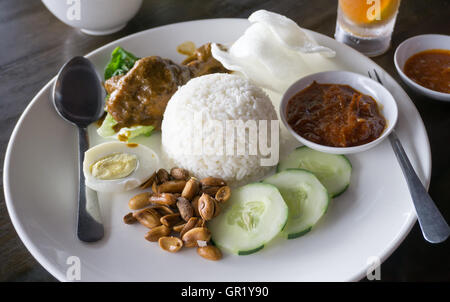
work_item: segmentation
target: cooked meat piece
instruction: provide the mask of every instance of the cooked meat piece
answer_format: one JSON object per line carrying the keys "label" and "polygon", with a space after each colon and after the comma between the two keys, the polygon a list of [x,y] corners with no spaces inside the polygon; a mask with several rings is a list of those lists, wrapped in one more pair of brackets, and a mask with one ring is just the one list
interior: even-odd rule
{"label": "cooked meat piece", "polygon": [[137,125],[153,125],[156,129],[160,129],[162,119],[167,103],[172,95],[176,92],[178,86],[184,85],[191,77],[191,73],[189,68],[185,66],[176,64],[170,60],[155,56],[143,58],[137,61],[131,70],[125,75],[120,78],[115,85],[108,83],[105,87],[117,87],[111,93],[107,103],[107,110],[118,123],[114,128],[115,132],[124,127],[129,127]]}
{"label": "cooked meat piece", "polygon": [[107,101],[107,110],[118,123],[114,128],[117,133],[121,128],[139,125],[152,125],[159,130],[167,103],[176,91],[178,87],[183,85],[192,78],[212,73],[223,73],[229,71],[222,66],[222,64],[213,58],[211,52],[211,44],[207,43],[197,49],[193,55],[189,57],[180,65],[175,63],[170,60],[155,56],[148,57],[138,60],[130,71],[126,75],[120,76],[115,76],[105,81],[104,86],[108,94],[110,95]]}
{"label": "cooked meat piece", "polygon": [[217,73],[228,73],[229,71],[223,67],[223,66],[220,62],[213,58],[211,51],[211,43],[207,43],[199,47],[194,53],[194,54],[184,60],[181,64],[188,66],[191,70],[193,77],[197,77],[208,74]]}
{"label": "cooked meat piece", "polygon": [[118,88],[118,83],[122,75],[118,76],[114,76],[110,78],[104,82],[104,87],[107,93],[110,94],[115,90]]}

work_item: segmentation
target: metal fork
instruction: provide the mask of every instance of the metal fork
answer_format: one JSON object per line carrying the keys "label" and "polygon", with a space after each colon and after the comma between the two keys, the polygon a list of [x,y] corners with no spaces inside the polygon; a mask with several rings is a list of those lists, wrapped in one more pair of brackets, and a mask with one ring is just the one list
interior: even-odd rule
{"label": "metal fork", "polygon": [[[450,228],[426,190],[415,172],[405,152],[403,147],[394,130],[393,130],[389,136],[390,142],[401,168],[406,179],[413,202],[418,218],[419,223],[424,237],[429,243],[440,243],[446,240],[450,234]],[[382,86],[383,84],[376,70],[374,69],[375,78]],[[373,78],[369,70],[368,73],[369,77],[373,79]]]}

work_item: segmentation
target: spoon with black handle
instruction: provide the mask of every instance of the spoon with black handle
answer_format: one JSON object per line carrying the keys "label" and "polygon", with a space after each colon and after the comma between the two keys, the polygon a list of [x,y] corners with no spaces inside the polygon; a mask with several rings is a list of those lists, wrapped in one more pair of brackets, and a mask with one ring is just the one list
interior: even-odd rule
{"label": "spoon with black handle", "polygon": [[54,86],[53,97],[53,103],[56,110],[61,117],[78,128],[79,150],[78,156],[79,164],[78,216],[77,235],[80,240],[86,242],[94,242],[100,240],[104,235],[104,229],[100,219],[97,193],[85,186],[85,178],[83,172],[83,164],[85,151],[89,148],[87,132],[87,126],[92,123],[100,119],[104,112],[104,91],[99,78],[92,63],[88,59],[78,56],[73,58],[64,65],[59,72]]}

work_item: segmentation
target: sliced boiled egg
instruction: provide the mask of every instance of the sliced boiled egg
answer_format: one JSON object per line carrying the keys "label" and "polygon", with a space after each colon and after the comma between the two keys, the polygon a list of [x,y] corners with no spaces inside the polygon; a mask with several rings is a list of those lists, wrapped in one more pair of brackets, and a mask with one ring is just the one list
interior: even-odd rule
{"label": "sliced boiled egg", "polygon": [[159,160],[155,152],[151,149],[145,146],[138,144],[129,144],[121,142],[106,142],[91,148],[85,152],[85,156],[83,164],[83,171],[86,181],[86,186],[96,191],[103,192],[122,192],[134,189],[142,184],[151,177],[154,171],[158,168]]}

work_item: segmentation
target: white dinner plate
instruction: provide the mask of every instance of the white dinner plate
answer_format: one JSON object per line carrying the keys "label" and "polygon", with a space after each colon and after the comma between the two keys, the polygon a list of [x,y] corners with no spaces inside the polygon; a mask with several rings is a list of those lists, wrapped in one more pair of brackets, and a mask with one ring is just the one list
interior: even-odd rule
{"label": "white dinner plate", "polygon": [[[57,115],[51,103],[52,80],[35,96],[22,115],[14,130],[6,153],[4,173],[4,185],[7,207],[13,223],[20,237],[33,256],[58,280],[67,280],[67,269],[73,266],[73,255],[80,259],[81,281],[349,281],[363,278],[374,259],[385,260],[400,244],[417,220],[407,185],[388,140],[365,152],[348,156],[354,168],[350,187],[344,194],[332,201],[326,214],[309,234],[294,240],[280,239],[257,253],[246,256],[225,255],[220,262],[207,261],[196,254],[195,249],[185,249],[177,254],[165,253],[155,244],[144,240],[145,228],[139,225],[125,225],[121,220],[127,212],[127,198],[136,192],[119,195],[100,195],[101,214],[105,227],[105,238],[94,244],[81,243],[76,237],[77,151],[76,129]],[[228,43],[237,39],[250,24],[244,19],[215,19],[174,24],[144,31],[113,42],[87,55],[102,74],[112,50],[119,45],[140,57],[158,55],[179,62],[184,58],[175,51],[178,44],[190,40],[199,45],[210,41]],[[428,187],[431,173],[431,160],[429,142],[422,120],[411,100],[398,84],[374,62],[351,48],[321,34],[306,31],[321,44],[337,51],[337,57],[317,66],[315,72],[331,69],[348,70],[366,75],[368,70],[377,69],[383,81],[398,102],[399,116],[396,130],[421,180]],[[151,136],[156,150],[159,135]],[[280,96],[271,95],[277,108]],[[281,146],[283,152],[293,147],[286,144]]]}

